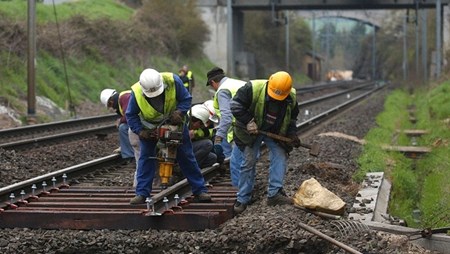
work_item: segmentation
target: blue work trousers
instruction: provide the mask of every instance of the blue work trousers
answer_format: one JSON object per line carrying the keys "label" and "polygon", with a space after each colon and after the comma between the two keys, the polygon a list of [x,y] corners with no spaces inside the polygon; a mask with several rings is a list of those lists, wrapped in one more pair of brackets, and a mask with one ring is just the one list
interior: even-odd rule
{"label": "blue work trousers", "polygon": [[121,123],[118,128],[119,130],[119,139],[121,154],[122,158],[133,158],[134,156],[134,151],[129,139],[129,136],[128,131],[129,127],[127,123]]}
{"label": "blue work trousers", "polygon": [[230,161],[230,171],[232,186],[238,187],[240,175],[241,167],[242,163],[243,165],[244,158],[243,153],[233,141],[232,145],[232,149]]}
{"label": "blue work trousers", "polygon": [[[243,152],[244,160],[241,169],[239,181],[239,189],[237,197],[237,201],[243,204],[249,203],[251,199],[255,181],[255,176],[256,172],[255,168],[259,153],[260,147],[263,141],[269,149],[269,157],[270,163],[269,168],[268,193],[268,197],[272,197],[276,195],[282,187],[284,179],[287,163],[287,155],[284,149],[277,144],[274,140],[264,135],[258,135],[255,142],[252,146],[246,146]],[[266,170],[266,168],[262,168],[259,170]]]}
{"label": "blue work trousers", "polygon": [[226,138],[222,139],[221,145],[223,149],[223,153],[225,157],[226,158],[230,158],[232,153],[232,144],[228,142]]}
{"label": "blue work trousers", "polygon": [[[203,177],[194,155],[192,145],[187,127],[185,124],[183,127],[183,135],[182,144],[178,146],[176,160],[183,174],[186,178],[190,185],[194,195],[207,192],[207,188]],[[147,197],[149,197],[152,189],[152,185],[155,173],[157,160],[155,159],[156,155],[156,141],[140,139],[140,157],[138,163],[137,176],[136,195]]]}

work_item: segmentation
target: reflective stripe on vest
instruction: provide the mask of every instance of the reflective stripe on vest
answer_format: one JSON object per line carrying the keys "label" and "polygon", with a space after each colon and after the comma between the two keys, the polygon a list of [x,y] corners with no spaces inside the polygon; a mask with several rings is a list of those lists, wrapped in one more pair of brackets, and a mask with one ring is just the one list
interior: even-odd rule
{"label": "reflective stripe on vest", "polygon": [[162,114],[153,108],[144,95],[142,91],[142,87],[138,82],[131,87],[134,93],[136,100],[141,112],[138,114],[146,121],[152,123],[159,123],[167,117],[176,109],[176,92],[174,79],[172,73],[166,72],[162,72],[163,84],[165,86],[164,93],[165,98],[164,113]]}
{"label": "reflective stripe on vest", "polygon": [[[219,108],[218,95],[219,91],[224,89],[229,91],[231,94],[231,98],[233,98],[237,92],[237,90],[246,84],[246,82],[244,81],[228,78],[220,85],[214,96],[213,101],[213,105],[215,109],[216,114],[220,119],[221,113]],[[233,139],[233,128],[232,128],[235,122],[235,119],[233,115],[232,118],[232,123],[227,132],[227,141],[230,143]]]}
{"label": "reflective stripe on vest", "polygon": [[192,71],[188,71],[186,75],[187,79],[188,77],[188,82],[185,82],[184,85],[187,89],[188,88],[193,75]]}
{"label": "reflective stripe on vest", "polygon": [[[252,96],[253,94],[252,103],[250,110],[251,112],[255,112],[254,117],[255,117],[255,121],[260,129],[264,120],[264,109],[266,94],[267,80],[252,80]],[[279,133],[281,135],[285,135],[289,126],[290,120],[291,110],[295,104],[291,102],[287,107]],[[296,102],[296,90],[292,88],[290,93],[291,99],[292,97],[293,102]]]}

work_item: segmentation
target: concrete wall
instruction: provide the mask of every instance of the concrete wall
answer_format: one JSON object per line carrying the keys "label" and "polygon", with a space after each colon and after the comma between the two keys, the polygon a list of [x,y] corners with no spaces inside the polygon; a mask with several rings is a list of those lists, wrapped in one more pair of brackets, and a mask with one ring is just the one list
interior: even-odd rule
{"label": "concrete wall", "polygon": [[205,42],[203,51],[214,64],[226,70],[227,66],[227,27],[227,12],[226,1],[212,0],[198,0],[198,8],[200,12],[202,18],[208,26],[210,33],[209,41]]}

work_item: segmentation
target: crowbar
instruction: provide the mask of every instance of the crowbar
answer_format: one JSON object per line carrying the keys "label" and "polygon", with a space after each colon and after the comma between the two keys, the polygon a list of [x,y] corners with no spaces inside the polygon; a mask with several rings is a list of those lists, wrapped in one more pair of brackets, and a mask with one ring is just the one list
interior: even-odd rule
{"label": "crowbar", "polygon": [[[293,140],[289,138],[284,136],[269,132],[266,131],[258,130],[258,133],[261,134],[265,135],[271,138],[276,139],[280,141],[286,142],[290,143]],[[301,142],[300,145],[301,146],[305,148],[309,149],[309,154],[315,157],[317,157],[319,153],[319,147],[318,143],[307,144]]]}

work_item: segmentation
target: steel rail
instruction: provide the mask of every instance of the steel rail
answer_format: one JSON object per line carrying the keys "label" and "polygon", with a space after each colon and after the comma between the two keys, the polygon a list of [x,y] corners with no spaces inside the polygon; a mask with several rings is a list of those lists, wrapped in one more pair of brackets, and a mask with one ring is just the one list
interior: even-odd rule
{"label": "steel rail", "polygon": [[385,83],[378,83],[375,87],[367,92],[360,95],[339,105],[334,107],[315,116],[307,120],[297,124],[297,132],[304,131],[305,131],[314,126],[318,124],[323,120],[331,115],[352,105],[368,96],[372,94],[376,91],[385,87]]}
{"label": "steel rail", "polygon": [[[23,190],[27,193],[24,197],[25,198],[32,196],[32,186],[36,184],[35,196],[44,191],[42,187],[38,187],[41,183],[45,182],[53,185],[52,179],[55,179],[55,185],[63,185],[67,184],[65,179],[63,177],[64,175],[69,176],[73,178],[80,175],[84,172],[90,172],[101,166],[112,164],[116,162],[121,158],[120,154],[114,154],[99,158],[86,162],[59,170],[36,177],[27,180],[12,184],[6,187],[0,188],[0,202],[5,202],[9,200],[13,202],[16,202],[23,198],[19,194],[20,191]],[[14,196],[17,198],[10,199],[10,194],[16,192]],[[49,189],[54,186],[49,186],[48,190]]]}
{"label": "steel rail", "polygon": [[69,128],[73,129],[75,125],[76,126],[81,126],[94,125],[103,122],[110,122],[117,118],[117,114],[109,114],[105,115],[75,119],[54,122],[41,124],[30,125],[0,130],[0,140],[3,140],[8,137],[20,136],[24,133],[30,134],[33,133],[41,133],[45,131],[50,130]]}
{"label": "steel rail", "polygon": [[[213,198],[213,203],[193,203],[192,195],[188,181],[184,179],[166,189],[152,192],[152,197],[146,205],[129,205],[128,201],[134,191],[130,188],[116,187],[107,188],[98,186],[87,187],[82,185],[64,186],[68,183],[58,181],[61,185],[50,192],[40,187],[37,202],[33,200],[33,195],[28,194],[28,199],[33,201],[25,205],[19,203],[23,198],[13,198],[10,203],[3,207],[4,211],[0,213],[0,227],[58,228],[89,229],[109,228],[114,229],[147,229],[202,230],[206,228],[214,228],[235,215],[232,209],[237,190],[230,185],[228,180],[213,180],[218,177],[219,167],[216,166],[202,170]],[[85,167],[84,171],[92,172],[94,168],[99,168],[103,162],[113,162],[120,157],[116,154],[38,177],[0,189],[4,201],[8,194],[24,189],[30,190],[30,185],[39,183],[43,181],[50,181],[54,177],[60,178],[64,174],[76,175],[77,167]],[[378,88],[376,88],[335,108],[342,108],[361,99]],[[307,125],[312,125],[322,118],[316,117],[298,124],[299,131]],[[176,195],[185,201],[179,203]],[[16,208],[9,207],[16,204],[20,206]],[[330,114],[329,110],[323,117]]]}
{"label": "steel rail", "polygon": [[31,145],[40,145],[43,143],[47,143],[54,142],[62,140],[79,138],[92,135],[96,135],[99,137],[105,136],[107,132],[108,134],[116,130],[116,126],[112,124],[106,126],[96,127],[83,130],[62,133],[60,134],[51,135],[40,137],[22,140],[15,141],[7,143],[0,144],[0,148],[7,149],[25,149],[23,148],[29,149]]}
{"label": "steel rail", "polygon": [[310,93],[314,92],[328,89],[333,88],[338,88],[344,86],[348,86],[354,84],[358,84],[362,82],[363,81],[356,81],[352,80],[354,81],[338,81],[322,83],[314,85],[309,85],[296,88],[296,91],[299,93]]}
{"label": "steel rail", "polygon": [[[151,200],[145,205],[129,205],[129,199],[134,195],[134,191],[130,188],[90,186],[77,185],[69,186],[59,186],[49,191],[42,190],[39,194],[27,197],[26,203],[23,199],[15,200],[0,209],[0,227],[18,227],[60,229],[146,229],[150,228],[180,230],[203,230],[207,228],[215,228],[233,216],[233,207],[237,190],[231,186],[229,178],[225,183],[213,184],[220,168],[219,165],[201,170],[204,177],[208,182],[209,193],[213,198],[213,203],[195,203],[189,184],[185,178],[169,188],[159,191],[153,191]],[[1,192],[6,193],[17,188],[52,177],[51,174],[9,187]],[[83,166],[90,168],[97,166],[100,162],[111,161],[113,157],[106,157]],[[72,167],[55,173],[53,175],[72,172],[76,169]],[[179,194],[180,202],[175,198]]]}
{"label": "steel rail", "polygon": [[317,103],[324,100],[339,96],[340,95],[348,93],[352,91],[359,90],[365,88],[371,87],[375,85],[377,83],[375,82],[369,82],[371,83],[364,84],[354,87],[337,92],[328,94],[320,97],[314,98],[306,101],[300,102],[299,101],[299,105],[300,107],[309,105]]}

